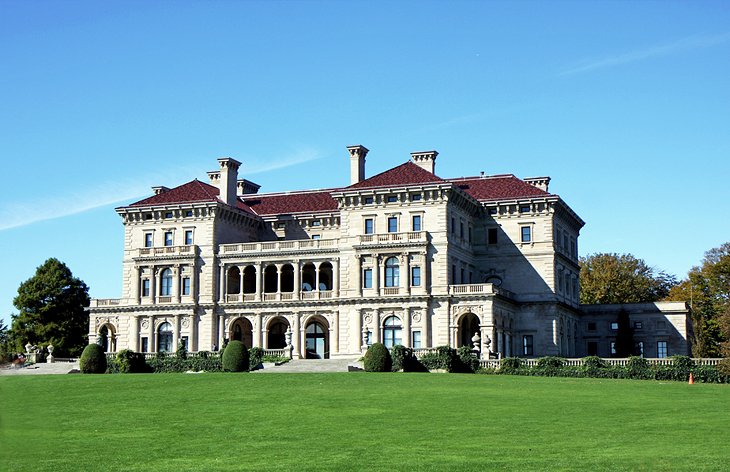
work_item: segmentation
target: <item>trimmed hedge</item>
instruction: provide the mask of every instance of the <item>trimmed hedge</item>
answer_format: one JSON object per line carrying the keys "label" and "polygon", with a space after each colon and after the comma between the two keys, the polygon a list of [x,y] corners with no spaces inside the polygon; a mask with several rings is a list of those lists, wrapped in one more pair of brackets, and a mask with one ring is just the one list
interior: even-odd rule
{"label": "trimmed hedge", "polygon": [[256,369],[263,362],[264,352],[262,348],[256,347],[252,347],[249,351],[249,369],[252,370]]}
{"label": "trimmed hedge", "polygon": [[222,365],[224,371],[233,372],[244,372],[249,370],[249,355],[248,350],[242,341],[234,340],[228,343],[222,355]]}
{"label": "trimmed hedge", "polygon": [[97,374],[105,373],[107,369],[107,360],[106,355],[102,347],[95,343],[94,344],[90,344],[85,347],[79,360],[81,372],[86,374],[91,373],[99,373]]}
{"label": "trimmed hedge", "polygon": [[144,355],[140,353],[136,353],[128,349],[125,349],[118,352],[114,361],[119,372],[122,373],[138,373],[151,372],[151,368],[146,364]]}
{"label": "trimmed hedge", "polygon": [[389,350],[381,343],[373,343],[367,350],[364,357],[364,370],[368,372],[390,372],[392,369],[392,360]]}
{"label": "trimmed hedge", "polygon": [[395,372],[402,371],[407,372],[413,370],[414,359],[415,360],[412,349],[401,345],[396,345],[391,349],[392,365],[392,371]]}
{"label": "trimmed hedge", "polygon": [[695,365],[691,358],[684,356],[675,356],[673,365],[649,365],[646,359],[639,357],[630,357],[625,366],[613,366],[598,357],[591,356],[585,358],[582,366],[565,366],[563,358],[549,357],[539,359],[536,367],[526,367],[521,359],[513,358],[503,358],[500,370],[488,369],[480,369],[478,373],[535,376],[571,377],[580,377],[618,379],[687,381],[691,371],[695,382],[706,383],[730,383],[730,367],[726,372],[724,365],[730,366],[730,361],[724,360],[717,366]]}
{"label": "trimmed hedge", "polygon": [[457,358],[456,350],[455,350],[449,346],[439,346],[435,348],[435,352],[428,352],[422,355],[418,362],[428,371],[435,370],[444,370],[448,372],[452,372],[454,367],[455,361]]}

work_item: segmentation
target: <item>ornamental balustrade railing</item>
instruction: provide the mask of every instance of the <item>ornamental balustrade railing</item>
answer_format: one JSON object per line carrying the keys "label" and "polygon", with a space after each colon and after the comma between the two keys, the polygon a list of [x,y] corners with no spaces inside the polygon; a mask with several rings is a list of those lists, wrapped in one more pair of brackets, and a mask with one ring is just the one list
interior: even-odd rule
{"label": "ornamental balustrade railing", "polygon": [[153,247],[139,248],[138,253],[139,257],[169,256],[190,256],[195,255],[197,246],[193,245],[182,245],[180,246],[171,246]]}
{"label": "ornamental balustrade railing", "polygon": [[[337,298],[336,292],[331,290],[321,290],[319,291],[303,291],[298,293],[292,292],[284,292],[262,293],[260,301],[267,302],[276,301],[323,300]],[[226,303],[245,302],[252,302],[256,301],[256,294],[252,293],[244,294],[226,294],[225,299]]]}
{"label": "ornamental balustrade railing", "polygon": [[235,254],[274,252],[299,251],[310,251],[320,249],[329,249],[339,247],[339,239],[322,239],[318,240],[312,239],[306,239],[304,240],[276,241],[230,244],[221,244],[219,253],[222,255]]}
{"label": "ornamental balustrade railing", "polygon": [[[648,365],[669,366],[674,365],[674,358],[644,358]],[[711,366],[718,365],[722,358],[691,358],[695,365],[702,366]],[[487,368],[492,368],[499,369],[504,359],[482,359],[480,362],[480,367]],[[629,362],[629,358],[601,358],[606,365],[615,366],[626,366]],[[585,358],[561,358],[564,366],[583,366],[585,362]],[[539,358],[528,358],[530,359],[521,358],[521,366],[530,368],[538,366]]]}
{"label": "ornamental balustrade railing", "polygon": [[425,231],[418,231],[414,232],[405,232],[383,233],[359,235],[359,241],[360,245],[380,244],[389,243],[396,243],[427,242],[427,236]]}

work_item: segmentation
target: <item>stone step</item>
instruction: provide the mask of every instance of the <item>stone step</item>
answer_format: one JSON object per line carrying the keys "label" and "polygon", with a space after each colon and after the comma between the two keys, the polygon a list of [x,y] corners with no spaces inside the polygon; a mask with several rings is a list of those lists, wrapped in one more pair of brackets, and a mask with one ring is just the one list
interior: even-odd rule
{"label": "stone step", "polygon": [[292,360],[284,364],[277,366],[268,365],[261,369],[253,371],[263,373],[305,373],[338,372],[346,372],[354,370],[361,370],[362,368],[356,359],[344,358],[346,359],[300,359]]}

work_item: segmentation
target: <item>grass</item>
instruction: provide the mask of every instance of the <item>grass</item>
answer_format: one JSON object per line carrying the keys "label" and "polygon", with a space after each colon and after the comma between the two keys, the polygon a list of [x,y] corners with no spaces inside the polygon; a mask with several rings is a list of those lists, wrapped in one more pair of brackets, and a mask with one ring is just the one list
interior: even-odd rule
{"label": "grass", "polygon": [[726,470],[730,452],[727,440],[730,422],[730,386],[643,381],[469,375],[344,373],[340,374],[200,374],[9,376],[0,378],[0,470],[14,471],[97,471],[344,470]]}

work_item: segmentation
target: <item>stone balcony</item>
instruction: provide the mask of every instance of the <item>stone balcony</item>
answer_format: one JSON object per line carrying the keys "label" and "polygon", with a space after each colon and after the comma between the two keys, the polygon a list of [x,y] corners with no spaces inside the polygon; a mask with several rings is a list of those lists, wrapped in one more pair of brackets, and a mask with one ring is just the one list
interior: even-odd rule
{"label": "stone balcony", "polygon": [[182,245],[180,246],[170,246],[154,247],[138,248],[137,259],[145,259],[168,258],[172,257],[177,258],[181,257],[185,258],[197,256],[198,252],[198,245]]}
{"label": "stone balcony", "polygon": [[427,243],[427,231],[417,231],[415,232],[383,233],[358,235],[359,245],[363,246],[372,245],[380,245],[398,243]]}
{"label": "stone balcony", "polygon": [[235,294],[225,294],[225,302],[230,303],[245,302],[265,302],[321,300],[326,300],[338,298],[338,294],[334,291],[330,290],[323,290],[319,291],[284,292],[268,293],[262,293],[259,300],[256,293]]}
{"label": "stone balcony", "polygon": [[447,295],[465,296],[474,295],[474,296],[487,295],[501,295],[506,297],[513,298],[512,292],[497,286],[491,283],[484,283],[480,284],[458,284],[445,286]]}
{"label": "stone balcony", "polygon": [[244,254],[249,255],[254,254],[273,253],[309,252],[321,250],[338,250],[340,241],[337,239],[323,239],[319,240],[307,239],[302,240],[278,241],[230,244],[224,244],[220,246],[219,255],[240,255]]}

